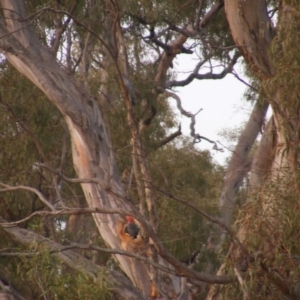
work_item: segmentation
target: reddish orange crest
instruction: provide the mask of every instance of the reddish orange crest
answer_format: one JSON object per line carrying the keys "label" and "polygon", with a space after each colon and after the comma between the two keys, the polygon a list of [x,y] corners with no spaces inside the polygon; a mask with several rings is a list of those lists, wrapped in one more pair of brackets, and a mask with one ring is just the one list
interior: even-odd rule
{"label": "reddish orange crest", "polygon": [[134,223],[134,219],[130,216],[126,216],[126,221],[127,219],[128,223]]}

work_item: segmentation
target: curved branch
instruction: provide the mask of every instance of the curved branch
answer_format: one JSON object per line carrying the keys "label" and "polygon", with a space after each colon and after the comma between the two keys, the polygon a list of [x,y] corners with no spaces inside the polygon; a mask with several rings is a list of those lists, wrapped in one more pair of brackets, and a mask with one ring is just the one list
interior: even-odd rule
{"label": "curved branch", "polygon": [[110,209],[90,208],[64,208],[64,209],[48,212],[50,211],[36,211],[32,213],[26,217],[20,220],[12,222],[4,223],[0,223],[2,227],[13,227],[25,222],[31,219],[36,216],[40,216],[42,217],[49,216],[70,215],[92,214],[98,214],[96,213],[105,214],[115,214],[123,216],[130,215],[131,213],[124,211],[126,210],[118,209]]}
{"label": "curved branch", "polygon": [[172,98],[176,100],[178,110],[180,111],[182,115],[186,116],[186,117],[191,119],[190,128],[190,134],[194,139],[194,143],[199,143],[203,139],[209,142],[210,143],[214,144],[214,145],[213,149],[219,151],[223,152],[223,149],[219,148],[216,142],[209,139],[195,132],[196,116],[198,113],[202,111],[202,109],[199,110],[196,114],[192,114],[192,113],[186,111],[182,108],[181,101],[180,97],[174,93],[173,92],[165,91],[165,95]]}
{"label": "curved branch", "polygon": [[178,130],[170,135],[163,139],[155,146],[155,150],[160,149],[158,148],[162,147],[170,142],[174,139],[182,134],[181,129],[181,125],[179,125]]}
{"label": "curved branch", "polygon": [[194,29],[191,25],[187,26],[184,30],[185,34],[181,34],[177,36],[177,38],[168,44],[168,51],[172,53],[172,55],[166,52],[164,52],[160,60],[155,78],[155,82],[157,90],[157,92],[161,92],[161,90],[164,90],[166,86],[167,72],[177,54],[182,53],[182,48],[184,44],[187,40],[189,36],[195,36],[199,33],[199,29],[205,27],[222,8],[224,4],[223,1],[220,0],[215,3],[202,19],[199,24],[199,28]]}
{"label": "curved branch", "polygon": [[0,186],[5,187],[1,189],[0,188],[0,192],[6,192],[20,190],[26,190],[32,192],[37,195],[40,200],[52,211],[56,211],[56,210],[48,201],[43,195],[41,192],[34,188],[33,188],[26,186],[21,186],[23,185],[17,186],[10,186],[6,184],[2,183],[0,183]]}
{"label": "curved branch", "polygon": [[169,88],[179,86],[185,86],[192,82],[195,79],[202,80],[207,79],[211,79],[215,80],[224,78],[225,76],[233,71],[233,68],[237,61],[240,56],[241,58],[241,56],[240,52],[235,52],[234,56],[233,57],[229,63],[226,68],[222,69],[224,70],[218,74],[213,74],[212,72],[203,74],[198,74],[200,68],[208,59],[212,57],[212,55],[211,55],[205,60],[199,63],[198,64],[194,70],[186,79],[179,81],[174,80],[166,83],[166,88]]}

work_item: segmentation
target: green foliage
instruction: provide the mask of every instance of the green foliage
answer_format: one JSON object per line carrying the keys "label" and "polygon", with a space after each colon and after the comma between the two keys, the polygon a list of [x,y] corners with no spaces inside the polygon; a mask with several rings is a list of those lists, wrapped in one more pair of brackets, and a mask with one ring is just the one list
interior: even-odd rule
{"label": "green foliage", "polygon": [[45,246],[34,243],[30,247],[18,249],[20,252],[14,257],[8,260],[2,261],[1,265],[6,268],[6,272],[10,271],[10,276],[15,276],[20,279],[14,283],[18,290],[27,294],[29,299],[67,299],[96,299],[107,300],[111,299],[110,283],[107,282],[105,274],[98,274],[93,278],[89,277],[83,273],[69,269],[57,258],[54,253],[49,252]]}
{"label": "green foliage", "polygon": [[[176,25],[182,27],[195,22],[195,11],[199,5],[198,1],[187,2],[182,0],[152,1],[138,1],[120,1],[123,31],[128,52],[130,77],[136,92],[136,104],[133,108],[137,123],[147,118],[154,108],[157,113],[151,123],[141,135],[153,179],[152,183],[162,191],[155,191],[159,221],[158,233],[161,239],[170,251],[179,258],[184,258],[201,249],[199,262],[194,268],[201,270],[217,263],[216,255],[208,248],[209,240],[214,234],[215,228],[195,211],[167,196],[173,195],[216,216],[220,189],[225,171],[213,162],[209,153],[200,151],[187,139],[179,139],[157,150],[157,146],[178,125],[165,97],[157,97],[154,80],[162,50],[146,38],[152,25],[161,42],[169,43],[179,32],[165,29]],[[70,146],[63,118],[60,113],[37,88],[4,63],[1,67],[0,83],[3,87],[0,120],[0,142],[2,146],[0,157],[0,181],[12,185],[24,185],[36,188],[55,206],[61,206],[54,184],[62,184],[61,197],[67,207],[84,207],[86,203],[79,185],[71,185],[48,172],[36,166],[35,162],[44,163],[70,177],[76,177],[72,164]],[[69,24],[68,31],[63,34],[58,52],[58,61],[84,83],[97,100],[111,137],[116,160],[129,194],[136,203],[141,204],[136,189],[136,179],[132,175],[131,136],[118,76],[115,65],[100,41],[90,34],[82,24],[90,28],[108,43],[112,43],[109,30],[104,21],[107,11],[101,1],[79,1],[73,14],[77,21]],[[12,246],[27,254],[0,260],[0,268],[9,268],[10,278],[29,299],[66,299],[66,294],[69,299],[110,299],[110,283],[105,281],[105,274],[97,274],[96,279],[87,278],[84,274],[69,269],[43,246],[34,244],[29,249],[22,249],[1,232],[0,247]],[[35,218],[21,225],[62,243],[74,242],[104,244],[96,230],[91,216]],[[212,53],[215,59],[209,62],[214,65],[216,61],[228,63],[232,44],[224,12],[220,12],[203,34],[191,39],[190,48],[199,54],[199,61]],[[8,221],[19,220],[38,210],[43,210],[44,206],[34,194],[22,191],[0,194],[0,210]],[[45,46],[51,46],[59,23],[65,21],[66,17],[46,9],[40,16],[32,21],[33,28]],[[45,1],[27,1],[31,13],[36,13],[47,6],[63,11],[70,10],[70,1]],[[89,64],[81,66],[84,44],[88,44]],[[70,66],[67,66],[66,43],[72,38]],[[106,265],[110,257],[102,255],[95,260],[102,265]],[[212,6],[213,1],[203,1],[204,5],[200,17]],[[90,251],[80,252],[90,259],[94,258]],[[147,25],[136,22],[140,18],[144,19]],[[64,162],[62,158],[63,149],[67,149]],[[87,77],[80,68],[87,68]],[[103,87],[111,98],[103,94]]]}
{"label": "green foliage", "polygon": [[279,126],[282,127],[289,146],[294,147],[298,142],[299,136],[294,132],[298,131],[298,126],[295,120],[298,119],[300,108],[300,104],[298,90],[298,85],[300,78],[300,59],[297,47],[300,41],[299,29],[299,20],[300,16],[299,9],[299,1],[286,1],[284,9],[280,10],[278,31],[276,36],[273,41],[271,51],[276,75],[264,83],[265,92],[274,105],[274,107],[282,116]]}
{"label": "green foliage", "polygon": [[167,195],[174,196],[185,201],[198,208],[212,215],[218,214],[218,202],[224,170],[213,163],[209,153],[197,150],[189,140],[183,139],[182,146],[171,144],[160,149],[149,157],[151,164],[154,180],[153,184],[165,193],[157,193],[157,203],[159,218],[159,233],[166,246],[180,259],[187,257],[197,250],[201,250],[200,260],[195,269],[200,269],[207,265],[207,254],[210,253],[209,258],[209,263],[215,263],[216,258],[207,247],[214,233],[215,227],[197,212],[183,204],[178,202]]}
{"label": "green foliage", "polygon": [[[10,68],[4,65],[2,71],[2,75],[0,79],[1,85],[7,88],[1,92],[1,100],[0,129],[1,130],[0,141],[2,147],[0,155],[0,181],[12,185],[25,185],[34,187],[42,191],[51,198],[52,192],[51,188],[47,187],[51,181],[51,177],[33,166],[37,162],[42,163],[48,161],[52,161],[52,166],[58,165],[60,160],[60,150],[62,143],[63,126],[61,115],[45,97],[41,93],[38,89]],[[1,208],[7,212],[8,221],[23,218],[29,213],[31,209],[41,208],[41,204],[35,195],[31,193],[18,192],[1,194]]]}
{"label": "green foliage", "polygon": [[[244,280],[250,299],[287,299],[282,294],[283,291],[297,292],[300,275],[299,258],[300,249],[299,244],[300,239],[299,200],[298,195],[291,186],[289,180],[290,173],[288,171],[286,175],[276,181],[269,181],[259,193],[253,196],[252,201],[247,204],[240,213],[236,226],[243,229],[248,234],[244,238],[244,244],[250,253],[254,255],[255,259],[250,263],[247,276]],[[243,295],[239,284],[235,284],[222,289],[222,293],[226,299],[237,299]],[[231,268],[239,262],[235,260],[233,254],[227,261],[227,267]],[[283,281],[276,280],[277,276]]]}

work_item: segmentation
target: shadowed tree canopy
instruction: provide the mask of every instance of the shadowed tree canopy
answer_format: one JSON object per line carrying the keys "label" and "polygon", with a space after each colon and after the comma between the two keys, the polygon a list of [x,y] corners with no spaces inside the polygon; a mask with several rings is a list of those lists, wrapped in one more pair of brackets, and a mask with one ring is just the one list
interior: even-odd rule
{"label": "shadowed tree canopy", "polygon": [[[299,205],[299,95],[298,91],[299,57],[298,51],[299,1],[226,0],[222,1],[134,1],[101,0],[47,1],[0,0],[1,7],[0,26],[0,84],[0,137],[2,148],[0,154],[0,298],[15,299],[294,299],[300,298],[299,239],[299,225],[297,213]],[[254,103],[248,122],[240,133],[226,169],[214,163],[209,152],[196,149],[197,142],[210,143],[214,151],[220,151],[218,144],[205,135],[205,127],[199,133],[196,128],[196,115],[184,110],[184,100],[175,89],[199,80],[220,80],[230,73],[249,87],[248,96]],[[182,80],[178,80],[176,74],[179,70],[173,63],[183,55],[190,56],[195,68]],[[168,102],[174,99],[181,114],[190,124],[190,137],[182,137],[181,126]],[[235,69],[237,63],[243,63],[249,79],[244,79]],[[273,113],[270,120],[264,121],[269,106]],[[260,132],[262,137],[251,152]],[[243,206],[237,204],[242,195]]]}

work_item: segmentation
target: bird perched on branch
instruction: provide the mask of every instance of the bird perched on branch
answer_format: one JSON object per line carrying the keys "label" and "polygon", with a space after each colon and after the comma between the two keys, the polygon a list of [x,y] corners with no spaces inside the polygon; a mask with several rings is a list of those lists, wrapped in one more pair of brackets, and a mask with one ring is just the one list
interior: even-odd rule
{"label": "bird perched on branch", "polygon": [[139,228],[132,217],[130,216],[126,216],[127,224],[126,224],[124,229],[125,233],[129,235],[132,239],[136,239],[139,233]]}
{"label": "bird perched on branch", "polygon": [[126,217],[118,220],[116,226],[117,232],[122,242],[121,243],[121,248],[127,251],[138,253],[141,255],[145,256],[149,256],[148,251],[148,246],[147,242],[143,239],[142,235],[142,231],[138,223],[135,222],[134,218],[130,216],[126,216]]}

